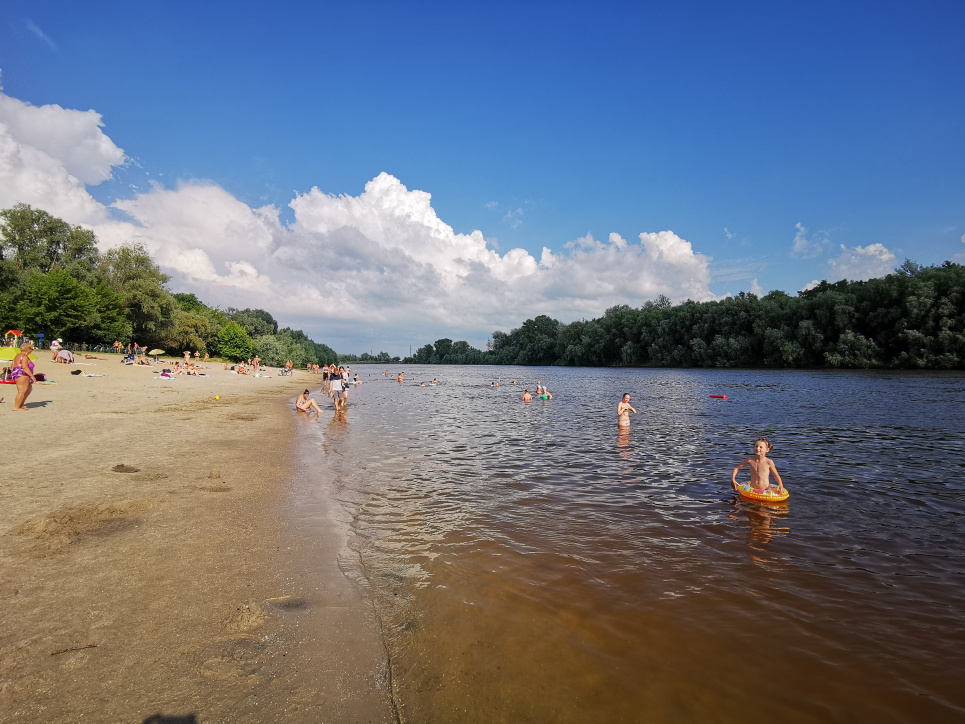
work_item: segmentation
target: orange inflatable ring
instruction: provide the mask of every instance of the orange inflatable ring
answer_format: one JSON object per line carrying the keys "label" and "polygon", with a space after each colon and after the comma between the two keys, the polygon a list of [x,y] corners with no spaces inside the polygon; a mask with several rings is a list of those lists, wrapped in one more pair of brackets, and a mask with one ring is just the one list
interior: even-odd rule
{"label": "orange inflatable ring", "polygon": [[737,492],[743,497],[755,500],[769,502],[781,502],[785,501],[790,497],[786,487],[783,493],[779,493],[774,489],[770,488],[763,492],[759,492],[746,483],[745,485],[739,485]]}

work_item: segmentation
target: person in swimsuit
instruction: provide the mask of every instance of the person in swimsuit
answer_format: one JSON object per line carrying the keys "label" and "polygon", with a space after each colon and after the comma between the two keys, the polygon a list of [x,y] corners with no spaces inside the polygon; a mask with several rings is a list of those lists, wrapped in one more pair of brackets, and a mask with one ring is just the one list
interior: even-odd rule
{"label": "person in swimsuit", "polygon": [[307,388],[296,400],[296,408],[299,410],[310,414],[313,408],[317,415],[321,412],[320,408],[314,399],[309,397],[309,391]]}
{"label": "person in swimsuit", "polygon": [[25,342],[20,347],[21,352],[14,357],[11,367],[11,378],[16,382],[17,390],[13,411],[26,411],[24,404],[26,399],[32,391],[32,386],[36,379],[34,372],[34,363],[28,359],[33,350],[32,342]]}
{"label": "person in swimsuit", "polygon": [[618,424],[621,426],[630,426],[629,412],[638,413],[629,403],[630,397],[630,393],[625,393],[618,405],[617,411],[618,417]]}
{"label": "person in swimsuit", "polygon": [[785,492],[782,480],[773,461],[765,456],[773,447],[766,438],[758,438],[754,447],[755,454],[742,462],[732,470],[732,487],[736,493],[742,486],[737,483],[736,477],[739,470],[746,465],[751,468],[751,478],[749,487],[756,493],[763,493],[771,488],[769,478],[770,473],[773,473],[778,485],[776,493],[781,494]]}
{"label": "person in swimsuit", "polygon": [[532,396],[528,389],[525,389],[521,399],[522,399],[523,402],[532,402],[533,397]]}

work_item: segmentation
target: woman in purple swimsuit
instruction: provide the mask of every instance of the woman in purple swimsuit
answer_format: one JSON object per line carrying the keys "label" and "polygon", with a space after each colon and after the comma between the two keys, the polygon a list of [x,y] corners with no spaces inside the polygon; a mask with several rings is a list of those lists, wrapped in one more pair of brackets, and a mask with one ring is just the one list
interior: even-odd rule
{"label": "woman in purple swimsuit", "polygon": [[32,385],[36,380],[34,373],[34,364],[29,358],[29,354],[34,350],[31,342],[25,342],[20,347],[21,352],[13,360],[11,371],[11,378],[16,381],[17,391],[13,411],[25,411],[24,403],[32,390]]}

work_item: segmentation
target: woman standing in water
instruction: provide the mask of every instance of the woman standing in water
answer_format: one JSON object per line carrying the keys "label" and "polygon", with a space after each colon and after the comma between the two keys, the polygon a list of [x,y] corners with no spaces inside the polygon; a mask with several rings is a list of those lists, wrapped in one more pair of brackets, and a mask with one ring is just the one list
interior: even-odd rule
{"label": "woman standing in water", "polygon": [[630,397],[630,393],[625,393],[622,398],[617,407],[618,423],[621,427],[629,427],[630,423],[629,414],[632,411],[635,415],[637,412],[629,403]]}

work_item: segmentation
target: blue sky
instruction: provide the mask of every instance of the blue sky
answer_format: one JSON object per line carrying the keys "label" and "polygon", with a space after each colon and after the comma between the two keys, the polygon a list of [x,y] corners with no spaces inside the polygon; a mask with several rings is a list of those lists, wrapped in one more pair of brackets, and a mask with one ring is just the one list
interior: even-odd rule
{"label": "blue sky", "polygon": [[[444,335],[482,343],[488,334],[543,312],[568,322],[622,301],[636,305],[661,292],[679,300],[776,289],[793,293],[818,279],[875,277],[909,257],[923,264],[965,260],[965,43],[965,5],[959,2],[509,3],[254,3],[6,2],[0,21],[0,69],[11,144],[44,151],[43,170],[59,160],[73,177],[85,178],[78,169],[109,168],[111,179],[68,190],[91,198],[72,204],[0,167],[0,202],[5,207],[22,200],[93,228],[106,245],[137,239],[156,252],[176,291],[191,290],[212,304],[262,307],[343,351],[400,351]],[[124,150],[73,162],[52,138],[69,126],[78,137]],[[229,221],[215,230],[196,214],[204,208]],[[50,105],[47,123],[16,120]],[[91,109],[97,121],[65,113]],[[507,258],[514,248],[532,259]],[[275,216],[251,212],[269,206]]]}

